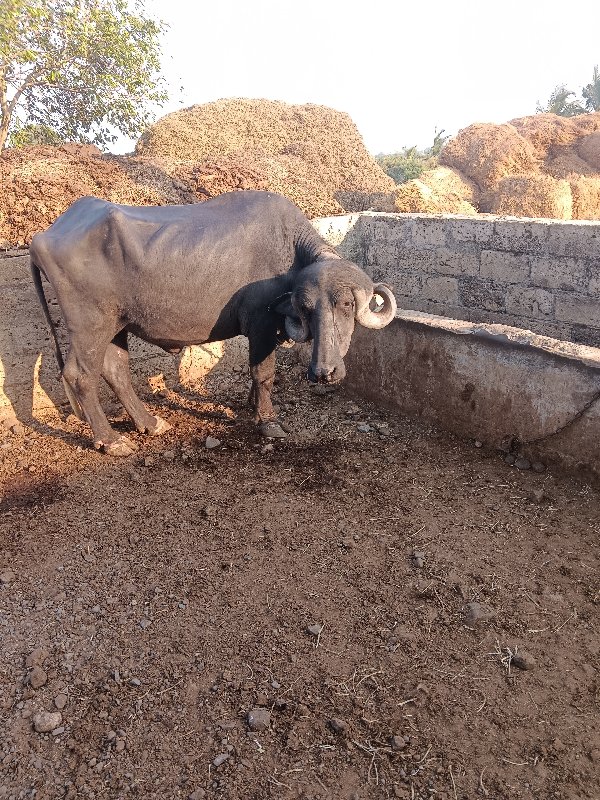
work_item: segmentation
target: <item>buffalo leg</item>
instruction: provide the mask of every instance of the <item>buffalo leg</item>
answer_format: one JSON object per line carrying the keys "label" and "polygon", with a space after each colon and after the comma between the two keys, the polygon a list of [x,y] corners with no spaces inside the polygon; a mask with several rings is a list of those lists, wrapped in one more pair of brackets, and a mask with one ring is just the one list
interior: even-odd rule
{"label": "buffalo leg", "polygon": [[250,338],[250,372],[252,383],[249,400],[254,412],[254,419],[258,426],[260,432],[263,436],[277,438],[284,438],[286,433],[278,422],[276,413],[273,408],[271,397],[274,382],[275,370],[275,351],[276,343],[274,330],[273,335],[266,342],[264,337]]}
{"label": "buffalo leg", "polygon": [[141,433],[148,433],[154,435],[160,435],[172,427],[160,417],[150,415],[136,394],[131,383],[131,376],[129,366],[129,358],[127,336],[127,332],[123,329],[112,341],[108,346],[104,358],[102,376],[113,391],[135,424],[137,430]]}
{"label": "buffalo leg", "polygon": [[135,445],[127,437],[120,435],[112,429],[100,404],[98,394],[98,387],[105,353],[112,336],[102,327],[95,328],[90,324],[86,330],[70,331],[70,346],[63,371],[63,376],[82,411],[85,418],[92,429],[95,448],[116,456],[126,456],[135,451]]}

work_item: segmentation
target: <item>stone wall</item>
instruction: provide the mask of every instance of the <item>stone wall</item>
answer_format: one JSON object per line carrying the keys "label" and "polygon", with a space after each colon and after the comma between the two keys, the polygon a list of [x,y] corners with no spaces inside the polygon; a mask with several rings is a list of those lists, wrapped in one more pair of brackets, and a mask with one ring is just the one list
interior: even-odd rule
{"label": "stone wall", "polygon": [[418,215],[367,212],[313,221],[319,231],[347,257],[362,265],[375,280],[385,281],[394,287],[399,307],[475,322],[499,323],[531,330],[537,333],[593,346],[600,346],[600,223],[580,221],[571,222],[509,218],[487,216],[475,218],[452,215]]}

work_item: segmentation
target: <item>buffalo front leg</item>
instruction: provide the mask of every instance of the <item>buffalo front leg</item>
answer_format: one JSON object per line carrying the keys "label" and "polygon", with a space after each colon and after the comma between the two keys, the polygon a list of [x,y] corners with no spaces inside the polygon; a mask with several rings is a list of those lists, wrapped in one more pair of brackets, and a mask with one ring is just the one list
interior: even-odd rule
{"label": "buffalo front leg", "polygon": [[160,435],[172,427],[162,418],[150,414],[136,394],[131,383],[131,376],[129,366],[129,359],[127,333],[124,329],[112,341],[108,346],[104,357],[102,375],[135,424],[137,430],[141,433],[148,433],[152,435]]}
{"label": "buffalo front leg", "polygon": [[250,372],[252,383],[249,400],[254,412],[254,419],[262,435],[271,438],[284,438],[287,434],[278,421],[277,416],[273,408],[271,397],[274,382],[275,370],[275,336],[273,336],[272,345],[262,342],[253,345],[252,340],[250,342]]}
{"label": "buffalo front leg", "polygon": [[63,377],[70,391],[92,430],[95,448],[116,456],[128,456],[137,448],[127,437],[120,435],[112,429],[100,404],[98,394],[99,383],[105,352],[112,336],[103,329],[90,327],[83,331],[71,331],[70,346],[63,371]]}

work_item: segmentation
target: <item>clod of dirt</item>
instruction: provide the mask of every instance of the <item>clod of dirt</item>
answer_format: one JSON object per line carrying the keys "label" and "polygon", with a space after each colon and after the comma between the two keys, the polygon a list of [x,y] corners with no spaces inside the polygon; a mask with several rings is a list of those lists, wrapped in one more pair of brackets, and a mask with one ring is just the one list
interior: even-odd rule
{"label": "clod of dirt", "polygon": [[545,472],[546,468],[546,466],[541,462],[537,461],[532,463],[531,468],[533,471],[539,474]]}
{"label": "clod of dirt", "polygon": [[198,789],[196,790],[190,794],[188,800],[203,800],[203,799],[206,795],[206,791],[202,789]]}
{"label": "clod of dirt", "polygon": [[35,648],[25,660],[25,665],[27,668],[31,668],[42,665],[45,660],[48,656],[48,652],[42,648]]}
{"label": "clod of dirt", "polygon": [[506,463],[511,466],[513,466],[517,460],[515,455],[508,453],[504,458],[505,463]]}
{"label": "clod of dirt", "polygon": [[476,602],[471,602],[466,605],[464,609],[464,618],[466,626],[473,627],[488,622],[496,617],[496,611],[492,607]]}
{"label": "clod of dirt", "polygon": [[515,460],[514,465],[517,469],[525,471],[531,469],[531,464],[529,460],[525,458],[521,457]]}
{"label": "clod of dirt", "polygon": [[348,723],[341,719],[337,718],[333,718],[328,721],[328,725],[334,733],[341,735],[347,734],[349,727]]}
{"label": "clod of dirt", "polygon": [[395,735],[391,737],[390,743],[393,750],[399,751],[405,749],[407,743],[403,735]]}
{"label": "clod of dirt", "polygon": [[423,568],[425,561],[425,553],[421,551],[414,550],[411,556],[411,560],[412,564],[415,568]]}
{"label": "clod of dirt", "polygon": [[357,431],[361,433],[369,433],[372,429],[370,425],[366,423],[361,423],[357,425]]}
{"label": "clod of dirt", "polygon": [[213,449],[220,446],[221,442],[219,439],[209,436],[208,436],[205,442],[205,447],[208,449]]}
{"label": "clod of dirt", "polygon": [[518,668],[526,671],[535,669],[536,662],[533,656],[525,650],[516,652],[513,656],[511,663]]}
{"label": "clod of dirt", "polygon": [[62,714],[59,712],[38,712],[33,718],[33,723],[35,731],[39,733],[47,733],[53,731],[61,725],[62,719]]}
{"label": "clod of dirt", "polygon": [[220,753],[214,758],[213,763],[214,766],[217,767],[221,766],[224,763],[231,757],[231,753]]}
{"label": "clod of dirt", "polygon": [[266,708],[254,707],[248,713],[247,720],[250,730],[259,732],[265,730],[270,726],[271,720],[271,714]]}
{"label": "clod of dirt", "polygon": [[14,581],[16,577],[15,573],[11,570],[4,570],[0,575],[0,583],[5,586],[10,584]]}
{"label": "clod of dirt", "polygon": [[38,689],[45,685],[48,679],[47,673],[39,666],[35,666],[31,672],[29,676],[29,685],[34,689]]}
{"label": "clod of dirt", "polygon": [[68,696],[63,693],[59,693],[54,700],[54,704],[57,709],[61,711],[66,707],[68,700]]}

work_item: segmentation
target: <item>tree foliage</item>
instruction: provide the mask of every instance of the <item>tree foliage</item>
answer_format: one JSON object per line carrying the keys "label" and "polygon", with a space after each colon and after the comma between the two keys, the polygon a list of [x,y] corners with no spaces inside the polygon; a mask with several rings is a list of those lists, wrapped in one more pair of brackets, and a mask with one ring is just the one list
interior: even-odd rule
{"label": "tree foliage", "polygon": [[536,109],[537,113],[553,113],[561,116],[570,117],[590,112],[600,111],[600,74],[597,64],[593,72],[592,81],[581,89],[582,100],[577,99],[576,94],[564,85],[557,85],[551,94],[546,106],[542,106],[538,103]]}
{"label": "tree foliage", "polygon": [[433,144],[428,148],[419,151],[416,146],[405,147],[399,152],[388,154],[381,154],[376,156],[376,160],[385,172],[398,184],[420,177],[423,172],[436,166],[438,162],[438,157],[449,136],[444,136],[444,129],[435,132]]}
{"label": "tree foliage", "polygon": [[164,26],[145,15],[139,2],[131,9],[126,0],[0,0],[0,149],[5,146],[8,135],[19,130],[51,130],[61,139],[105,145],[117,139],[117,132],[135,138],[152,119],[151,104],[161,104],[166,98],[159,72],[160,66],[159,38]]}
{"label": "tree foliage", "polygon": [[592,82],[586,85],[582,90],[582,96],[585,102],[585,107],[588,112],[600,111],[600,74],[598,66],[597,64],[594,68]]}
{"label": "tree foliage", "polygon": [[570,117],[585,113],[585,110],[579,101],[568,99],[576,95],[564,85],[558,85],[552,92],[546,106],[544,107],[538,104],[536,108],[537,113],[553,113],[561,116]]}

